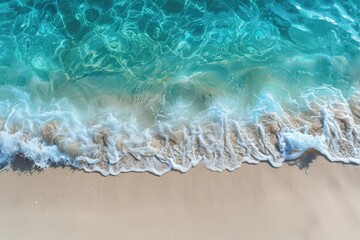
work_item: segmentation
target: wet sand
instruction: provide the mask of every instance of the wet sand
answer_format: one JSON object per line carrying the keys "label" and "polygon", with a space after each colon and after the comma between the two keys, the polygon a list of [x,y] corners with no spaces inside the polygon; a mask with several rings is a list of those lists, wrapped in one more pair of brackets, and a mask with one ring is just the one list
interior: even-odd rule
{"label": "wet sand", "polygon": [[130,173],[112,177],[104,177],[95,173],[87,173],[60,168],[50,168],[42,172],[29,172],[26,167],[16,166],[11,170],[0,172],[0,222],[2,239],[142,239],[160,240],[165,239],[278,239],[360,239],[360,166],[331,163],[318,156],[306,170],[300,161],[297,166],[285,165],[279,169],[275,169],[264,163],[257,165],[244,165],[234,172],[213,173],[200,165],[184,174],[172,172],[160,177],[145,173]]}

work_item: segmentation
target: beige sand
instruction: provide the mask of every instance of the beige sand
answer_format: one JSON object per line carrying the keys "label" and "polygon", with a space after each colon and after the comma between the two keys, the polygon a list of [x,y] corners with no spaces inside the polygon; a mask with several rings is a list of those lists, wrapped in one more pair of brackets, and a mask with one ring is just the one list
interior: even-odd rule
{"label": "beige sand", "polygon": [[91,174],[65,169],[49,169],[41,173],[21,173],[17,171],[0,172],[0,227],[1,231],[0,239],[118,239],[190,239],[278,239],[360,239],[360,166],[331,164],[319,156],[306,172],[294,166],[285,166],[279,169],[271,168],[268,164],[252,165],[244,165],[235,172],[214,173],[199,166],[184,174],[173,172],[160,177],[145,173],[131,173],[113,177],[103,177],[97,174]]}

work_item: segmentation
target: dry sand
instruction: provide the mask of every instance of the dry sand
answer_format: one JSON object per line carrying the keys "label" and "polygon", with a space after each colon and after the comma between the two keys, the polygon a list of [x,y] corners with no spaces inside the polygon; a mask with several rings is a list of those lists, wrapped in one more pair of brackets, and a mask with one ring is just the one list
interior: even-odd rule
{"label": "dry sand", "polygon": [[29,240],[54,239],[153,239],[157,240],[168,239],[223,239],[287,239],[360,239],[360,166],[331,163],[319,156],[306,171],[294,166],[286,165],[279,169],[275,169],[264,163],[257,165],[244,165],[235,172],[214,173],[199,165],[184,175],[173,171],[161,177],[145,173],[134,173],[124,174],[114,177],[108,177],[60,168],[30,173],[18,168],[0,173],[0,221],[1,239],[25,239]]}

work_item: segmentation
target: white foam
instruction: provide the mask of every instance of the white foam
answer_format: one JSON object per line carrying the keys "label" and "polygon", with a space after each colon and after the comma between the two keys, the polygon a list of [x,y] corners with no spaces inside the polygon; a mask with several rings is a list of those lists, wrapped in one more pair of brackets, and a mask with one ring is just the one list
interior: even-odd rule
{"label": "white foam", "polygon": [[[185,172],[201,162],[212,171],[235,170],[244,162],[253,163],[268,161],[275,167],[280,167],[284,161],[297,159],[305,152],[312,149],[324,155],[331,161],[351,162],[360,164],[359,118],[356,107],[360,100],[354,92],[352,99],[345,99],[337,89],[325,87],[314,88],[294,99],[273,95],[269,92],[263,91],[250,116],[243,116],[236,109],[233,101],[228,109],[223,98],[213,102],[213,106],[192,116],[178,112],[174,114],[168,113],[150,127],[141,127],[133,117],[116,118],[114,112],[102,110],[100,114],[83,119],[75,108],[65,99],[44,103],[38,100],[31,100],[30,96],[22,89],[13,87],[1,87],[0,108],[0,165],[9,165],[14,155],[20,155],[34,162],[37,167],[45,168],[53,164],[68,165],[91,172],[96,171],[104,175],[115,175],[129,171],[142,172],[146,171],[161,175],[171,170]],[[294,110],[289,113],[286,109],[299,109],[298,113]],[[283,108],[284,104],[290,108]]]}

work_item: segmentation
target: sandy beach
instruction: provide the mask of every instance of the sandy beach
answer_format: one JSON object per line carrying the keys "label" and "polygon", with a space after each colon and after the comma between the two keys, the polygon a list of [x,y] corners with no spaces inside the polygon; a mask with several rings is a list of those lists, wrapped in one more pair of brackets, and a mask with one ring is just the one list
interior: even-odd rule
{"label": "sandy beach", "polygon": [[0,173],[0,222],[2,239],[142,239],[295,239],[360,239],[360,189],[358,185],[360,181],[360,166],[331,163],[321,157],[317,157],[306,169],[297,164],[285,165],[279,169],[275,169],[264,163],[257,165],[243,165],[238,171],[217,173],[212,172],[199,165],[185,174],[171,172],[161,177],[145,173],[130,173],[112,177],[104,177],[95,173],[88,173],[60,168],[50,168],[42,172],[29,172],[26,167],[16,166],[9,170]]}

